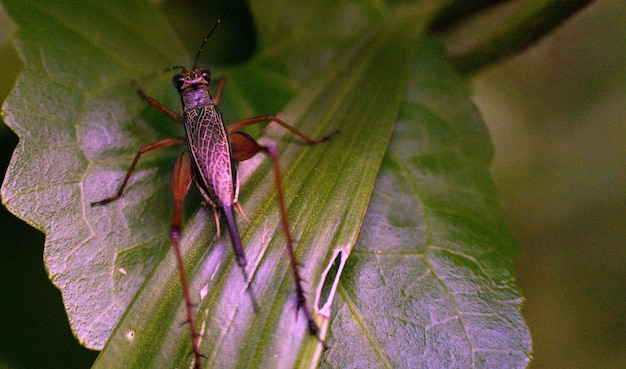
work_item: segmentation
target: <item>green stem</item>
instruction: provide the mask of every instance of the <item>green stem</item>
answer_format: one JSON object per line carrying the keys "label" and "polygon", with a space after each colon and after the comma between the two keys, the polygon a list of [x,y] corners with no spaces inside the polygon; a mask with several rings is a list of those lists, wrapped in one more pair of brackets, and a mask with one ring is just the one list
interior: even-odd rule
{"label": "green stem", "polygon": [[[467,73],[474,72],[497,61],[508,57],[526,48],[548,34],[554,29],[577,12],[592,2],[592,0],[526,0],[519,5],[517,10],[510,15],[497,27],[486,31],[486,34],[478,37],[476,42],[458,52],[451,55],[451,59],[458,69]],[[483,5],[486,5],[487,1],[482,1]]]}

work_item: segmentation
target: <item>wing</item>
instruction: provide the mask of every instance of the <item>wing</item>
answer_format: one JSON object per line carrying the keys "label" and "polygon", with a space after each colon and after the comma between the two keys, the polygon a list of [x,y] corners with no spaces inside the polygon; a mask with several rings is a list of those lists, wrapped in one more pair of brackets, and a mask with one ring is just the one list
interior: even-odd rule
{"label": "wing", "polygon": [[184,124],[187,137],[188,148],[192,162],[193,171],[197,184],[205,199],[215,207],[232,206],[235,201],[236,185],[236,170],[228,135],[219,109],[214,105],[206,105],[197,108],[186,110],[184,114]]}

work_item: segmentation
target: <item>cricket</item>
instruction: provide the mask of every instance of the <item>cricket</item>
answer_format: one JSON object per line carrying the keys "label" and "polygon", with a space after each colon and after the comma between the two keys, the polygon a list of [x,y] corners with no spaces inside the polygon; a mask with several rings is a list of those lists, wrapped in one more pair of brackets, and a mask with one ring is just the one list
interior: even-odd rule
{"label": "cricket", "polygon": [[[141,147],[131,164],[116,194],[98,201],[92,202],[90,206],[103,206],[122,197],[132,173],[143,154],[162,148],[186,145],[186,149],[177,157],[172,176],[172,188],[174,200],[174,208],[170,231],[170,237],[176,259],[186,309],[187,323],[191,340],[191,352],[194,357],[194,368],[201,369],[203,356],[199,346],[200,338],[195,321],[195,304],[190,292],[179,243],[181,232],[183,202],[194,180],[205,202],[213,208],[216,225],[216,238],[220,236],[220,220],[226,224],[238,266],[248,287],[250,280],[246,269],[247,261],[234,213],[246,217],[237,201],[239,186],[237,175],[237,163],[251,158],[260,152],[265,154],[272,160],[279,209],[295,287],[296,313],[302,312],[306,320],[308,332],[322,342],[319,329],[308,306],[293,240],[290,230],[283,190],[278,152],[273,145],[262,146],[249,135],[239,130],[245,127],[265,122],[274,122],[296,135],[309,144],[316,144],[330,140],[332,133],[319,138],[311,138],[275,116],[261,116],[243,119],[225,126],[218,104],[226,81],[222,78],[217,79],[217,87],[213,95],[210,90],[211,82],[210,70],[198,68],[198,60],[206,43],[228,12],[234,2],[230,2],[201,43],[197,51],[192,68],[188,70],[180,65],[167,69],[181,71],[173,76],[172,83],[180,95],[182,107],[182,116],[149,96],[134,82],[138,94],[150,105],[166,116],[184,127],[184,137],[169,137]],[[252,291],[247,289],[256,312],[258,305]]]}

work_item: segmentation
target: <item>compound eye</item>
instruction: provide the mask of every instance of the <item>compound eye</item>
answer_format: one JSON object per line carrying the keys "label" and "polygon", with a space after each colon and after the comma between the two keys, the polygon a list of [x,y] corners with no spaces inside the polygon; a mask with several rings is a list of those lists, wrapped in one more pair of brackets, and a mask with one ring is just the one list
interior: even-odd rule
{"label": "compound eye", "polygon": [[183,74],[180,74],[180,73],[173,76],[172,81],[173,86],[177,89],[181,89],[183,87],[185,79],[184,78]]}
{"label": "compound eye", "polygon": [[209,69],[203,69],[199,71],[201,75],[207,82],[208,83],[210,83],[211,73]]}

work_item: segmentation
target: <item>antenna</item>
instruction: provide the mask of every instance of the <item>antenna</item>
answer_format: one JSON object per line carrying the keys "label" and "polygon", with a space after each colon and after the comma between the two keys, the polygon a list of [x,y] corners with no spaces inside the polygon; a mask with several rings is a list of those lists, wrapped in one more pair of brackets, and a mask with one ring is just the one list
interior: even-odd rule
{"label": "antenna", "polygon": [[225,16],[231,8],[234,2],[235,1],[230,1],[229,5],[227,7],[218,19],[206,36],[203,40],[199,48],[198,49],[194,62],[193,69],[197,68],[197,65],[199,57],[206,43],[212,34],[222,21]]}

